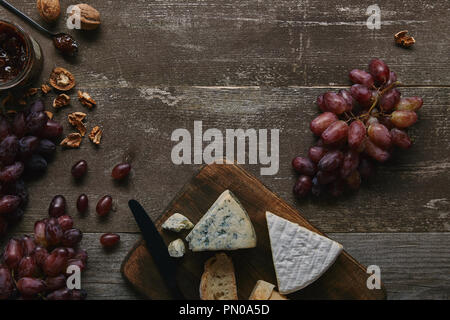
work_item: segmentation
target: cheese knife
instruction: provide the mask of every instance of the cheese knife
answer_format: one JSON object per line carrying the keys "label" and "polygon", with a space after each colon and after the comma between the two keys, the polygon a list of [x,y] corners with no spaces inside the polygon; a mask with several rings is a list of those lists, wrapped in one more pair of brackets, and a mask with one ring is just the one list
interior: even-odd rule
{"label": "cheese knife", "polygon": [[176,277],[177,265],[174,258],[169,255],[167,247],[165,243],[154,224],[142,206],[135,200],[130,200],[128,203],[130,209],[133,214],[137,224],[141,230],[147,249],[151,255],[172,297],[176,300],[183,300],[185,299],[177,284]]}

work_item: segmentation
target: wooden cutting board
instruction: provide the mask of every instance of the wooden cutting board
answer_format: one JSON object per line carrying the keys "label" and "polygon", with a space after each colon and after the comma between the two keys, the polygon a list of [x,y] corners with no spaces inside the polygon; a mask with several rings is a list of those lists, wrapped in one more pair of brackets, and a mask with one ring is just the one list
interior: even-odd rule
{"label": "wooden cutting board", "polygon": [[[178,238],[184,239],[189,231],[178,234],[161,229],[161,225],[172,214],[178,212],[189,218],[194,224],[198,222],[222,192],[228,189],[235,194],[247,211],[252,221],[257,235],[258,243],[256,248],[232,251],[227,252],[232,258],[236,272],[239,299],[247,299],[257,281],[261,279],[276,284],[276,277],[272,261],[271,250],[265,216],[265,212],[269,211],[318,233],[323,234],[301,216],[299,212],[287,204],[258,180],[240,167],[233,164],[213,164],[204,167],[182,190],[169,206],[162,217],[157,221],[156,225],[167,244]],[[339,257],[333,266],[317,281],[309,286],[289,296],[290,299],[386,299],[385,287],[379,290],[369,290],[366,286],[368,275],[365,268],[345,251]],[[149,299],[170,299],[169,294],[143,241],[138,241],[126,257],[121,268],[122,274],[137,290]],[[199,300],[199,285],[204,263],[215,252],[207,252],[195,253],[187,250],[186,254],[179,262],[177,280],[180,288],[187,299]]]}

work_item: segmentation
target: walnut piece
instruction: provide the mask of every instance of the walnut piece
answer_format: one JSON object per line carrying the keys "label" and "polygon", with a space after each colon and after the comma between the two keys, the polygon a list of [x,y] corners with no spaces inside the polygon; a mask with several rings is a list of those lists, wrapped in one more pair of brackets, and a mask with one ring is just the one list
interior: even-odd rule
{"label": "walnut piece", "polygon": [[44,111],[49,119],[53,119],[53,115],[54,116],[52,112],[48,111]]}
{"label": "walnut piece", "polygon": [[69,105],[70,101],[70,97],[68,95],[64,94],[61,94],[55,98],[53,102],[53,107],[56,108],[60,108]]}
{"label": "walnut piece", "polygon": [[42,84],[41,89],[42,93],[45,94],[49,93],[51,91],[51,87],[50,86],[46,84]]}
{"label": "walnut piece", "polygon": [[81,103],[85,106],[89,108],[93,108],[97,103],[96,102],[87,92],[78,91],[78,96]]}
{"label": "walnut piece", "polygon": [[82,141],[82,137],[80,133],[71,133],[59,144],[64,147],[75,148],[79,148],[80,145]]}
{"label": "walnut piece", "polygon": [[100,13],[96,9],[91,6],[87,4],[76,4],[73,8],[70,14],[71,19],[73,17],[80,19],[80,26],[82,30],[94,30],[98,28],[101,24],[100,17]]}
{"label": "walnut piece", "polygon": [[87,131],[87,130],[84,123],[82,121],[86,118],[86,114],[82,112],[75,112],[68,115],[68,119],[69,123],[77,129],[83,137],[84,137]]}
{"label": "walnut piece", "polygon": [[410,47],[415,44],[415,39],[411,36],[407,36],[408,30],[404,30],[395,34],[394,37],[395,41],[397,44],[406,48]]}
{"label": "walnut piece", "polygon": [[62,91],[67,91],[73,88],[76,84],[74,76],[67,70],[63,68],[57,68],[53,69],[49,82],[56,89]]}
{"label": "walnut piece", "polygon": [[95,126],[92,130],[90,134],[89,135],[90,140],[94,143],[94,144],[99,145],[101,140],[103,131],[102,130],[99,126]]}
{"label": "walnut piece", "polygon": [[60,14],[60,4],[59,0],[37,0],[37,8],[41,17],[47,22],[53,22],[57,20],[59,18]]}

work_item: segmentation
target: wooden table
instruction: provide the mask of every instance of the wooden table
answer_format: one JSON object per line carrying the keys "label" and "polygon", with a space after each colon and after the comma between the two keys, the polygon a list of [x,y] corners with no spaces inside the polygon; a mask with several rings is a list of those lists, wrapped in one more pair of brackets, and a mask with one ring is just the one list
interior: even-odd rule
{"label": "wooden table", "polygon": [[[104,139],[98,149],[85,139],[79,150],[59,151],[46,176],[30,184],[31,200],[24,221],[11,232],[20,234],[32,232],[34,222],[46,216],[49,202],[56,193],[66,195],[77,226],[84,231],[83,246],[89,250],[89,266],[82,282],[91,299],[140,299],[124,282],[118,270],[122,259],[140,235],[127,206],[128,199],[135,198],[141,201],[156,220],[174,196],[198,169],[201,165],[174,165],[171,161],[171,132],[178,128],[193,129],[193,120],[202,120],[204,128],[232,129],[239,128],[280,128],[280,172],[274,176],[259,176],[259,166],[247,165],[243,166],[295,207],[316,226],[344,245],[349,253],[366,265],[379,264],[390,299],[448,299],[450,294],[450,146],[449,105],[450,81],[448,1],[378,1],[381,11],[382,26],[380,30],[370,30],[365,26],[367,6],[356,0],[330,1],[251,1],[245,0],[223,1],[214,0],[112,1],[90,0],[91,4],[102,13],[102,27],[93,33],[73,32],[82,45],[79,57],[75,61],[65,60],[55,52],[50,41],[20,22],[40,43],[45,53],[45,65],[39,85],[48,78],[52,67],[61,66],[72,71],[77,79],[77,88],[88,92],[98,101],[98,107],[88,113],[88,129],[98,124],[104,128]],[[410,151],[397,154],[393,160],[379,168],[377,176],[356,195],[332,201],[296,200],[291,192],[295,179],[290,163],[294,156],[306,153],[313,140],[308,123],[318,112],[314,102],[319,93],[349,86],[346,73],[353,68],[365,68],[372,57],[383,58],[397,74],[404,85],[403,95],[421,95],[425,102],[420,114],[420,121],[411,131],[415,144]],[[111,167],[130,155],[133,159],[134,174],[127,185],[117,184],[110,179]],[[95,213],[95,202],[106,193],[113,196],[117,209],[107,220],[99,220]],[[122,239],[120,247],[111,253],[105,253],[97,240],[103,232],[118,232]],[[70,166],[78,159],[87,159],[90,173],[82,184],[74,184],[70,174]],[[393,44],[393,34],[407,28],[417,40],[415,47],[408,51]],[[77,215],[74,200],[84,191],[91,198],[90,212],[85,218]],[[72,130],[65,119],[69,112],[87,110],[77,102],[75,90],[72,105],[56,113],[56,118],[64,123],[66,134]],[[40,21],[34,1],[10,0],[13,4]],[[0,7],[0,19],[19,20]],[[65,30],[63,18],[56,27]],[[69,3],[75,1],[62,1],[63,12]],[[49,94],[46,100],[50,106],[53,95]]]}

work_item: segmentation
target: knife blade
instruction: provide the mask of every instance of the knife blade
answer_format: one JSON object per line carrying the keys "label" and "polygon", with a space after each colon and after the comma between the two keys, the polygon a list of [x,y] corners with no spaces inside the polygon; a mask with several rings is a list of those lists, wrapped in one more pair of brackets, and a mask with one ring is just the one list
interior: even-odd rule
{"label": "knife blade", "polygon": [[185,299],[177,284],[176,277],[177,265],[174,259],[169,255],[167,247],[163,239],[152,221],[140,203],[135,200],[130,200],[128,203],[129,207],[133,214],[137,224],[141,231],[148,250],[152,257],[157,267],[157,268],[170,292],[171,296],[176,300],[183,300]]}

